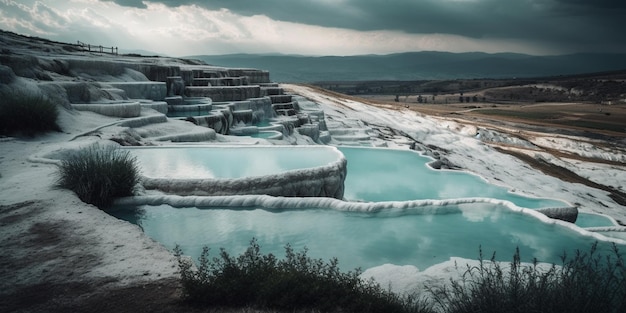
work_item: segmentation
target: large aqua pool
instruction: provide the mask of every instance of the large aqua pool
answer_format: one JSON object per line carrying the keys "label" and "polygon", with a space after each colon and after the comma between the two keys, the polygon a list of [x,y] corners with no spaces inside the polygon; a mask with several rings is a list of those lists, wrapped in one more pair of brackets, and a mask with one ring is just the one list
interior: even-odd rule
{"label": "large aqua pool", "polygon": [[[185,253],[197,258],[204,244],[209,246],[215,257],[222,247],[232,254],[242,253],[251,239],[256,237],[264,253],[272,253],[280,257],[284,256],[284,245],[289,243],[298,250],[306,246],[313,257],[327,259],[338,257],[342,269],[349,270],[358,267],[365,269],[389,263],[399,265],[413,265],[421,269],[445,261],[454,256],[477,260],[480,247],[488,259],[494,251],[498,260],[510,261],[517,246],[525,262],[535,258],[544,262],[560,262],[559,257],[565,253],[572,256],[576,249],[588,250],[596,239],[590,236],[583,236],[567,227],[541,222],[532,216],[487,204],[465,204],[457,213],[437,214],[412,214],[410,210],[401,213],[383,212],[370,213],[356,212],[345,212],[329,209],[289,210],[270,210],[258,208],[174,208],[167,205],[132,208],[120,208],[112,214],[140,225],[148,235],[172,250],[178,243]],[[601,242],[600,250],[610,249],[610,243]],[[626,252],[626,247],[622,245],[621,250]]]}

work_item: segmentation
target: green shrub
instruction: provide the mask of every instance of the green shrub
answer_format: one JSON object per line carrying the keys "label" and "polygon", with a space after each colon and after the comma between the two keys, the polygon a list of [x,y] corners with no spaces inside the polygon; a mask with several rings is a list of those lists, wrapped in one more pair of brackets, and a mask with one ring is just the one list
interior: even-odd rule
{"label": "green shrub", "polygon": [[451,287],[430,289],[442,312],[458,313],[465,312],[604,312],[626,312],[626,274],[623,259],[615,245],[611,254],[597,255],[597,244],[594,244],[588,254],[577,252],[570,261],[564,254],[561,266],[553,266],[548,269],[539,267],[536,261],[531,265],[521,265],[518,249],[508,270],[503,268],[500,263],[494,261],[495,254],[489,263],[483,260],[481,251],[480,258],[480,266],[468,267],[461,281],[451,281]]}
{"label": "green shrub", "polygon": [[61,131],[57,123],[58,114],[59,114],[56,104],[52,102],[40,95],[32,95],[22,94],[14,92],[0,94],[0,134],[7,134],[22,133],[28,135],[49,131]]}
{"label": "green shrub", "polygon": [[301,310],[319,310],[325,312],[432,312],[424,302],[409,296],[402,297],[383,289],[373,281],[365,281],[359,278],[360,270],[344,273],[339,270],[337,260],[333,259],[329,262],[308,258],[306,248],[301,252],[295,252],[288,244],[285,248],[286,258],[279,261],[273,254],[261,255],[258,243],[253,239],[245,252],[237,258],[231,256],[222,248],[219,258],[209,259],[209,249],[204,247],[196,270],[191,261],[182,257],[182,251],[178,246],[175,250],[181,275],[184,296],[187,301],[196,304],[214,307],[226,306],[243,308],[252,307],[290,311]]}
{"label": "green shrub", "polygon": [[139,173],[135,158],[131,156],[129,151],[123,150],[110,146],[103,147],[96,144],[72,154],[62,161],[60,168],[58,186],[74,191],[82,201],[95,205],[101,208],[109,206],[115,197],[131,196],[139,179]]}
{"label": "green shrub", "polygon": [[339,271],[336,258],[326,262],[309,258],[306,250],[297,253],[287,244],[285,259],[279,260],[271,254],[262,255],[254,238],[248,249],[236,259],[221,249],[219,258],[209,259],[209,249],[205,247],[199,259],[199,267],[195,268],[190,260],[183,258],[179,246],[175,250],[181,274],[184,298],[191,303],[212,307],[228,307],[274,309],[289,311],[315,310],[325,312],[445,312],[450,313],[473,312],[575,312],[602,312],[617,313],[626,312],[626,270],[622,256],[615,244],[612,251],[600,254],[595,243],[587,254],[578,252],[570,259],[564,254],[561,265],[545,266],[535,261],[531,264],[522,264],[519,249],[514,255],[511,264],[495,262],[495,253],[490,260],[484,260],[480,250],[479,266],[468,266],[460,281],[451,280],[449,286],[429,288],[430,300],[414,295],[400,296],[383,289],[373,281],[364,281],[359,278],[360,270],[346,273]]}

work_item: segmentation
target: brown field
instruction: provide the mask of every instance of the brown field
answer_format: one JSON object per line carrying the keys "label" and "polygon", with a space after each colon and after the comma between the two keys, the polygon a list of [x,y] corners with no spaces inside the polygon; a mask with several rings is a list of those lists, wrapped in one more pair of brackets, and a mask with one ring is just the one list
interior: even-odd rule
{"label": "brown field", "polygon": [[626,103],[613,104],[571,103],[516,103],[502,104],[482,102],[437,104],[409,102],[395,102],[392,96],[365,96],[360,100],[370,104],[388,107],[407,108],[423,114],[441,117],[446,117],[481,124],[498,124],[509,123],[514,124],[521,129],[527,129],[535,131],[566,133],[592,138],[597,136],[606,137],[626,138]]}

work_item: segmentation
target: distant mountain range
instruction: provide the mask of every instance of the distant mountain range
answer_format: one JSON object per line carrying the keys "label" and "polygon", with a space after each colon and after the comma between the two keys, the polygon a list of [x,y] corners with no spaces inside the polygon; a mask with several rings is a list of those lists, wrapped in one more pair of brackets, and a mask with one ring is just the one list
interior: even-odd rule
{"label": "distant mountain range", "polygon": [[492,54],[476,52],[470,53],[424,52],[412,52],[384,55],[334,56],[317,57],[289,55],[238,54],[222,55],[203,55],[186,57],[204,61],[209,64],[227,67],[241,67],[262,69],[270,71],[271,79],[277,82],[361,81],[380,80],[417,80],[450,79],[537,77],[579,74],[626,69],[626,54],[608,54],[586,53],[556,56],[535,56],[511,53],[502,53]]}

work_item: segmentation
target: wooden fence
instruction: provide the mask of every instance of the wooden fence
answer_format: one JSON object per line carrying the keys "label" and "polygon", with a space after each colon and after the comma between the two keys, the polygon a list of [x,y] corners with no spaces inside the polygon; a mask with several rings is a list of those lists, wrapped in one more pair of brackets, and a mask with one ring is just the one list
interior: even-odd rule
{"label": "wooden fence", "polygon": [[102,45],[98,45],[98,46],[85,43],[78,41],[77,40],[77,45],[83,49],[83,50],[91,52],[108,53],[116,55],[118,55],[118,48],[116,47],[103,47]]}

